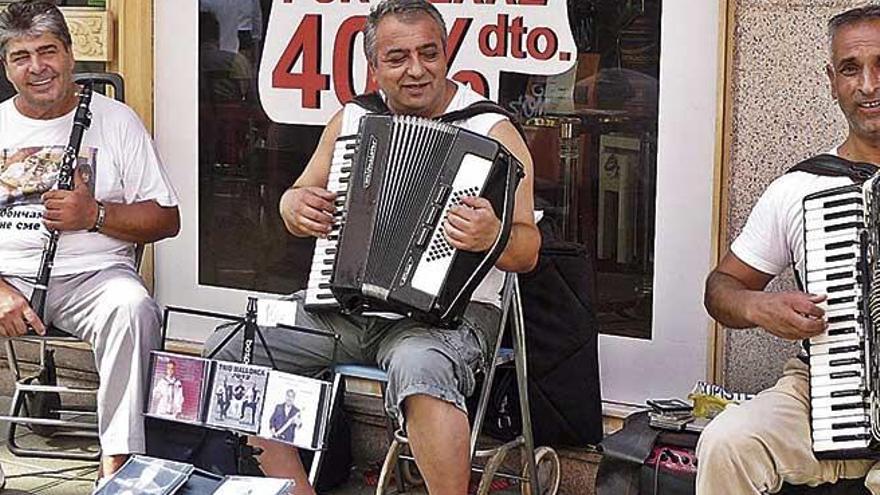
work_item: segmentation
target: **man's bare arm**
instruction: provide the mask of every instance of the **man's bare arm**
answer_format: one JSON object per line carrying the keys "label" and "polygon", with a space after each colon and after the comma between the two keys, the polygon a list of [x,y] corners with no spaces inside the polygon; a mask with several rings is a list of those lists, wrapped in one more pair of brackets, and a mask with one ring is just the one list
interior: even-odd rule
{"label": "man's bare arm", "polygon": [[808,338],[824,331],[826,324],[823,310],[816,305],[823,301],[825,297],[796,292],[765,292],[764,289],[774,276],[761,272],[748,265],[731,253],[727,253],[716,268],[707,278],[704,299],[705,305],[710,315],[725,326],[732,328],[762,327],[769,332],[782,338],[791,340]]}
{"label": "man's bare arm", "polygon": [[[148,243],[177,235],[180,227],[179,212],[177,207],[164,207],[152,200],[128,204],[104,202],[105,216],[101,233],[127,242]],[[43,194],[42,199],[46,210],[42,220],[48,228],[63,231],[88,230],[95,226],[98,216],[98,205],[80,171],[77,171],[74,177],[75,187],[71,190],[53,190]]]}
{"label": "man's bare arm", "polygon": [[336,195],[326,190],[326,186],[335,142],[340,133],[342,122],[342,111],[339,111],[328,123],[323,132],[318,145],[302,174],[298,177],[293,186],[283,194],[279,205],[280,213],[287,229],[292,234],[299,237],[320,236],[328,234],[332,223],[332,213],[336,210],[332,202]]}

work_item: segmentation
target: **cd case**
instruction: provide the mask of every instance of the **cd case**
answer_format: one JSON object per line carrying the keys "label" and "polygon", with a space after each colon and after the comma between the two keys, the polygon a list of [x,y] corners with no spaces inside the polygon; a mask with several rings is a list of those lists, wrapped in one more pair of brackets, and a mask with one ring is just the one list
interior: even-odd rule
{"label": "cd case", "polygon": [[313,450],[322,448],[328,421],[328,413],[332,386],[330,382],[272,370],[269,375],[265,408],[258,435],[265,438],[291,444],[299,447]]}
{"label": "cd case", "polygon": [[151,357],[151,375],[148,404],[146,414],[155,417],[190,423],[199,423],[202,419],[211,361],[197,357],[158,351],[153,351]]}
{"label": "cd case", "polygon": [[153,350],[151,361],[151,381],[146,415],[160,419],[189,423],[250,434],[312,450],[323,449],[327,428],[332,390],[331,382],[273,370],[267,367],[212,360]]}
{"label": "cd case", "polygon": [[134,455],[123,466],[95,491],[95,495],[116,495],[139,494],[162,495],[238,495],[249,494],[272,495],[286,495],[293,485],[292,481],[286,479],[239,476],[221,476],[197,469],[193,465],[146,456]]}
{"label": "cd case", "polygon": [[130,458],[110,479],[95,491],[95,495],[137,494],[146,493],[157,495],[168,495],[174,493],[185,484],[195,468],[191,465],[172,461],[136,455]]}
{"label": "cd case", "polygon": [[214,361],[213,368],[211,386],[209,393],[209,405],[206,418],[206,423],[212,426],[252,433],[256,433],[259,426],[266,395],[266,386],[270,368],[266,367],[219,361]]}

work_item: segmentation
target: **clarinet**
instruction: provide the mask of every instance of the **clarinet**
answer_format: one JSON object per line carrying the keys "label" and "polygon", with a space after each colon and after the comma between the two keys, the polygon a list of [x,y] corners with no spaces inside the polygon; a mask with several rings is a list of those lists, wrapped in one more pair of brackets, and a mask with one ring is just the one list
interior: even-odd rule
{"label": "clarinet", "polygon": [[[72,190],[74,186],[75,165],[78,157],[84,132],[90,127],[92,115],[89,109],[92,96],[92,84],[85,83],[79,93],[79,99],[69,140],[64,152],[59,173],[58,186],[60,190]],[[60,234],[58,230],[52,229],[49,233],[49,237],[43,250],[40,266],[36,278],[35,287],[29,302],[31,307],[40,319],[43,320],[47,290],[53,266]]]}

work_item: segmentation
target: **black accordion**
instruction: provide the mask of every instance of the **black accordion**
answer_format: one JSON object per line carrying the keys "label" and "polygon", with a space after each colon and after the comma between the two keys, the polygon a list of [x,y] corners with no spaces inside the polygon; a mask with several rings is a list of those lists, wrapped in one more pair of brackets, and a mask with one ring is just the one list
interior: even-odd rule
{"label": "black accordion", "polygon": [[[501,143],[450,124],[409,116],[366,115],[361,119],[358,135],[338,137],[335,146],[327,189],[338,194],[335,227],[327,238],[317,240],[304,304],[308,310],[335,309],[349,313],[390,312],[408,316],[441,327],[457,327],[472,294],[504,250],[510,233],[516,189],[523,173],[522,165]],[[443,221],[450,207],[460,203],[464,196],[478,196],[488,199],[501,221],[501,233],[487,252],[477,253],[453,249],[443,234]]]}
{"label": "black accordion", "polygon": [[880,379],[876,349],[878,345],[876,329],[880,323],[880,269],[878,262],[880,215],[878,201],[880,197],[880,182],[876,175],[863,184],[840,187],[808,195],[803,200],[805,256],[804,290],[811,293],[828,295],[824,305],[829,328],[823,333],[810,339],[807,348],[809,356],[812,446],[818,459],[864,458],[880,456]]}

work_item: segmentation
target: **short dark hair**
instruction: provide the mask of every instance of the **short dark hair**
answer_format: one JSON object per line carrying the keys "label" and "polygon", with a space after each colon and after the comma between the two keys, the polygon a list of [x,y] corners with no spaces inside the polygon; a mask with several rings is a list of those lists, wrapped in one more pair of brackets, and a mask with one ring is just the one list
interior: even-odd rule
{"label": "short dark hair", "polygon": [[385,17],[390,15],[407,17],[422,14],[430,16],[437,24],[441,31],[442,43],[445,49],[447,38],[447,31],[445,22],[442,16],[435,6],[426,0],[384,0],[372,8],[367,18],[364,30],[364,47],[365,55],[369,63],[374,64],[377,56],[376,49],[376,32],[379,22]]}
{"label": "short dark hair", "polygon": [[52,0],[21,0],[7,6],[6,10],[0,14],[0,59],[5,60],[7,45],[11,40],[21,37],[30,37],[51,34],[60,39],[69,52],[72,45],[71,35],[63,15]]}
{"label": "short dark hair", "polygon": [[828,32],[829,40],[832,41],[841,27],[861,22],[873,20],[880,20],[880,5],[868,5],[860,7],[853,8],[835,15],[828,21]]}

